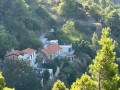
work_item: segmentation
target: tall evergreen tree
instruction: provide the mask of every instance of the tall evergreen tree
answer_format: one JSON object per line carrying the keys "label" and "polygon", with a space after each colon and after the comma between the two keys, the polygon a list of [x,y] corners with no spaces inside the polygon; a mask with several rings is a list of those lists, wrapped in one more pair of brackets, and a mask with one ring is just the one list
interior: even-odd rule
{"label": "tall evergreen tree", "polygon": [[5,87],[5,83],[6,85],[4,77],[2,76],[2,72],[0,72],[0,90],[15,90],[10,88]]}
{"label": "tall evergreen tree", "polygon": [[89,72],[91,73],[92,77],[95,81],[98,81],[99,90],[102,90],[100,89],[105,88],[107,90],[116,90],[117,88],[117,83],[118,79],[119,79],[117,75],[118,69],[118,65],[114,63],[115,58],[115,54],[117,53],[113,52],[114,47],[113,40],[113,39],[109,37],[110,33],[110,28],[104,28],[102,32],[101,39],[99,42],[99,44],[100,44],[102,48],[97,54],[97,55],[93,61],[93,63],[94,64],[90,65],[90,69]]}
{"label": "tall evergreen tree", "polygon": [[59,80],[56,80],[58,81],[54,83],[52,90],[68,90],[64,84],[64,83]]}
{"label": "tall evergreen tree", "polygon": [[71,90],[96,90],[97,88],[96,84],[95,83],[91,78],[90,76],[85,73],[85,75],[84,73],[81,77],[81,79],[77,79],[76,82],[73,83],[71,87]]}
{"label": "tall evergreen tree", "polygon": [[97,33],[94,32],[92,39],[93,49],[96,50],[97,50],[99,45],[98,44],[98,38]]}

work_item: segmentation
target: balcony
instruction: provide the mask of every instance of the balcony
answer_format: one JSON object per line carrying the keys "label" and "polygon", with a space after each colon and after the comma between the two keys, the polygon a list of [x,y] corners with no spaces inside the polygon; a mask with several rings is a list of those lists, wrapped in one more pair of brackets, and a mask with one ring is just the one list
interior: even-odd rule
{"label": "balcony", "polygon": [[71,52],[70,50],[68,54],[72,54],[76,51],[75,50],[71,50]]}

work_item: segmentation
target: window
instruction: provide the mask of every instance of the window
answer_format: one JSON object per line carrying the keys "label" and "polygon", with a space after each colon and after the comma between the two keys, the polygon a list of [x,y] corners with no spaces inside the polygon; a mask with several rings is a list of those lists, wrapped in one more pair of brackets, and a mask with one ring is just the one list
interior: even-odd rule
{"label": "window", "polygon": [[34,58],[34,54],[33,52],[33,56]]}
{"label": "window", "polygon": [[73,51],[72,50],[72,48],[69,48],[69,52]]}
{"label": "window", "polygon": [[50,55],[50,58],[52,58],[52,55]]}

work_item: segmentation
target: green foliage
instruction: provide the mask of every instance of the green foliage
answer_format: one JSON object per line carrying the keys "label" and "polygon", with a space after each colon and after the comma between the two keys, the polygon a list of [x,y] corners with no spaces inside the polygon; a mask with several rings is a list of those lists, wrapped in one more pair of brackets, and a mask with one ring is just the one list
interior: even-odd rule
{"label": "green foliage", "polygon": [[73,42],[78,41],[83,39],[83,36],[76,30],[74,26],[74,22],[68,22],[67,20],[66,24],[63,25],[62,29],[64,33],[68,35],[68,36],[72,41]]}
{"label": "green foliage", "polygon": [[16,90],[14,89],[13,89],[5,87],[3,90]]}
{"label": "green foliage", "polygon": [[41,23],[37,20],[36,20],[29,18],[24,18],[24,20],[23,20],[25,25],[27,29],[32,30],[36,31],[34,30],[40,30],[41,28],[40,24],[38,23]]}
{"label": "green foliage", "polygon": [[83,35],[78,32],[75,28],[74,26],[74,22],[68,22],[67,20],[66,24],[63,25],[62,30],[63,31],[58,31],[54,33],[48,33],[47,38],[50,40],[55,39],[59,40],[59,43],[62,44],[70,44],[76,41],[82,40],[83,39]]}
{"label": "green foliage", "polygon": [[[111,37],[110,39],[110,28],[104,28],[102,32],[101,38],[99,42],[99,44],[100,44],[102,48],[97,54],[97,55],[93,61],[93,62],[94,63],[89,66],[90,68],[89,72],[91,73],[93,79],[92,81],[91,77],[86,74],[84,75],[82,75],[81,79],[77,79],[76,82],[75,81],[71,87],[71,90],[94,90],[99,89],[99,90],[103,89],[108,90],[117,90],[119,86],[120,78],[118,76],[118,65],[114,63],[115,57],[115,52],[113,52],[113,50],[116,44],[115,45],[115,41],[114,43]],[[58,85],[55,86],[57,86],[61,85],[60,84],[59,82]],[[53,86],[54,89],[56,87],[54,86]],[[57,82],[54,84],[55,85],[57,83]],[[116,60],[119,61],[119,59]],[[70,71],[68,70],[67,70],[65,71]],[[62,90],[60,89],[59,89],[57,90]],[[68,65],[67,67],[69,68]],[[97,85],[98,83],[98,87]],[[65,90],[64,88],[63,90]]]}
{"label": "green foliage", "polygon": [[54,75],[57,69],[57,67],[56,63],[52,62],[53,63],[43,63],[42,66],[43,68],[48,69],[53,69],[53,71]]}
{"label": "green foliage", "polygon": [[3,78],[1,71],[0,74],[0,90],[4,90],[3,89],[5,86],[4,76]]}
{"label": "green foliage", "polygon": [[37,14],[39,21],[40,19],[43,23],[44,21],[46,25],[47,24],[49,29],[54,28],[52,29],[56,29],[57,22],[51,17],[44,7],[45,6],[39,6],[35,11],[36,15]]}
{"label": "green foliage", "polygon": [[76,14],[74,13],[76,9],[76,5],[74,0],[62,0],[60,4],[59,5],[59,11],[61,11],[63,15],[68,16],[74,16]]}
{"label": "green foliage", "polygon": [[1,25],[0,28],[1,29],[0,32],[0,43],[1,41],[0,46],[0,51],[3,51],[0,53],[0,57],[3,57],[6,53],[6,51],[10,50],[12,48],[17,48],[19,45],[19,43],[15,37],[11,35],[5,30],[4,26]]}
{"label": "green foliage", "polygon": [[50,75],[50,74],[48,70],[45,70],[42,75],[43,76],[43,80],[44,86],[46,84],[49,79]]}
{"label": "green foliage", "polygon": [[64,83],[59,80],[56,80],[58,81],[54,83],[52,90],[68,90],[64,84]]}
{"label": "green foliage", "polygon": [[99,49],[98,38],[97,34],[94,32],[92,39],[92,46],[94,50],[95,50]]}
{"label": "green foliage", "polygon": [[114,47],[112,38],[109,37],[110,33],[110,28],[104,28],[102,32],[101,39],[99,42],[99,44],[100,44],[102,48],[97,54],[97,55],[93,61],[94,64],[90,65],[90,70],[89,72],[93,75],[91,76],[95,79],[94,80],[99,82],[99,87],[100,89],[102,85],[105,89],[109,90],[116,89],[117,89],[117,84],[118,78],[117,74],[118,68],[117,70],[118,66],[118,65],[114,63],[115,56],[115,52],[113,52]]}
{"label": "green foliage", "polygon": [[[75,82],[71,85],[71,89],[70,90],[89,90],[87,89],[92,90],[96,90],[97,88],[96,84],[91,78],[91,77],[86,74],[84,75],[83,76],[82,74],[81,79],[77,79],[76,82]],[[56,80],[58,81],[54,83],[52,90],[68,90],[65,86],[64,83],[59,80]]]}
{"label": "green foliage", "polygon": [[56,40],[56,38],[59,42],[59,44],[65,44],[63,43],[68,44],[72,43],[71,42],[71,41],[67,34],[62,31],[58,31],[54,33],[48,33],[46,37],[49,39],[47,40]]}
{"label": "green foliage", "polygon": [[59,12],[64,16],[69,17],[73,17],[79,19],[86,19],[87,17],[86,13],[80,8],[83,8],[82,4],[74,2],[76,1],[74,0],[61,0],[61,3],[59,4],[58,11]]}
{"label": "green foliage", "polygon": [[103,9],[107,7],[107,3],[106,0],[99,0],[100,3],[102,8],[103,8]]}
{"label": "green foliage", "polygon": [[95,55],[95,53],[89,46],[89,42],[87,41],[81,40],[83,41],[78,41],[74,43],[73,44],[73,48],[75,51],[75,56],[76,54],[79,58],[80,57],[79,53],[86,53],[87,54],[93,59]]}
{"label": "green foliage", "polygon": [[35,11],[38,16],[42,19],[47,20],[49,16],[49,14],[44,10],[46,9],[44,9],[40,6],[35,10],[37,11]]}
{"label": "green foliage", "polygon": [[96,90],[97,88],[96,84],[91,78],[91,77],[86,74],[84,76],[84,73],[81,77],[81,79],[77,79],[76,82],[75,82],[71,85],[71,89],[69,90]]}
{"label": "green foliage", "polygon": [[19,32],[19,37],[18,38],[20,42],[20,49],[31,48],[38,50],[39,48],[43,47],[43,46],[42,42],[38,39],[37,34],[33,31],[25,31],[27,30],[24,31],[20,33]]}
{"label": "green foliage", "polygon": [[5,87],[5,83],[6,85],[3,75],[2,77],[2,72],[0,72],[0,90],[15,90],[13,89],[12,89]]}
{"label": "green foliage", "polygon": [[78,22],[75,22],[74,25],[75,29],[79,32],[78,33],[85,35],[83,36],[89,36],[87,37],[83,37],[88,40],[91,38],[87,38],[95,31],[96,31],[96,27],[93,25],[83,25]]}
{"label": "green foliage", "polygon": [[97,21],[100,21],[101,17],[101,14],[100,16],[102,9],[98,6],[100,5],[94,3],[90,6],[89,7],[88,11],[93,18]]}
{"label": "green foliage", "polygon": [[110,13],[110,12],[114,10],[114,9],[110,4],[109,6],[105,8],[105,11],[106,15]]}
{"label": "green foliage", "polygon": [[59,68],[61,63],[59,58],[55,58],[54,61],[57,65]]}
{"label": "green foliage", "polygon": [[4,10],[0,12],[1,13],[1,17],[0,17],[3,21],[7,22],[13,19],[13,18],[17,18],[15,19],[20,18],[21,18],[25,17],[29,15],[28,7],[24,0],[8,0],[10,1],[4,0],[3,4],[2,2],[1,5],[1,10]]}
{"label": "green foliage", "polygon": [[[13,46],[12,48],[15,48],[24,49],[29,47],[30,48],[38,49],[42,47],[42,43],[39,40],[37,36],[38,36],[36,33],[36,36],[32,37],[32,33],[33,35],[35,32],[39,33],[38,32],[45,27],[45,29],[49,29],[53,28],[56,29],[57,24],[55,20],[54,20],[43,6],[38,4],[37,1],[38,0],[31,1],[33,0],[8,0],[10,1],[5,0],[3,1],[1,0],[0,3],[0,24],[5,26],[4,27],[6,28],[6,32],[9,31],[9,34],[16,38],[16,39],[19,44],[17,47],[14,45],[5,40],[3,40],[7,42],[10,43],[6,45]],[[1,59],[5,54],[6,51],[10,49],[8,48],[5,49],[1,51],[5,52],[1,55],[0,54]],[[36,31],[34,32],[30,33],[28,33],[32,31]],[[1,49],[4,46],[0,46]],[[12,40],[11,38],[10,42]],[[9,35],[8,36],[9,38]]]}
{"label": "green foliage", "polygon": [[117,29],[119,29],[120,31],[120,26],[118,24],[120,21],[119,16],[115,10],[114,10],[110,12],[107,16],[105,20],[105,24],[112,28],[112,30]]}
{"label": "green foliage", "polygon": [[41,82],[40,77],[37,76],[33,70],[32,67],[29,66],[29,62],[28,61],[20,60],[21,61],[15,60],[17,61],[11,60],[6,60],[5,63],[5,65],[3,69],[3,74],[6,80],[7,85],[6,83],[6,85],[9,87],[13,87],[11,88],[15,87],[16,90],[25,90],[23,89],[28,90],[36,90],[41,88]]}

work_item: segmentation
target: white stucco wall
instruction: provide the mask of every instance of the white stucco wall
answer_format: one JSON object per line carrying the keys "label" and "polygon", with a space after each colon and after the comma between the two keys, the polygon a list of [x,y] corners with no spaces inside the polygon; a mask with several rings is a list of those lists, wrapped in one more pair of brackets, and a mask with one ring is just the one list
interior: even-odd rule
{"label": "white stucco wall", "polygon": [[24,54],[23,56],[21,55],[18,56],[18,59],[21,60],[21,59],[26,60],[30,60],[30,66],[32,66],[34,68],[38,67],[37,66],[37,64],[35,64],[37,55],[35,51],[34,53],[30,54]]}
{"label": "white stucco wall", "polygon": [[57,65],[57,71],[56,69],[55,76],[57,77],[58,76],[60,72],[60,69]]}
{"label": "white stucco wall", "polygon": [[69,48],[72,48],[72,45],[58,45],[62,48],[61,52],[62,54],[67,53],[69,53]]}

